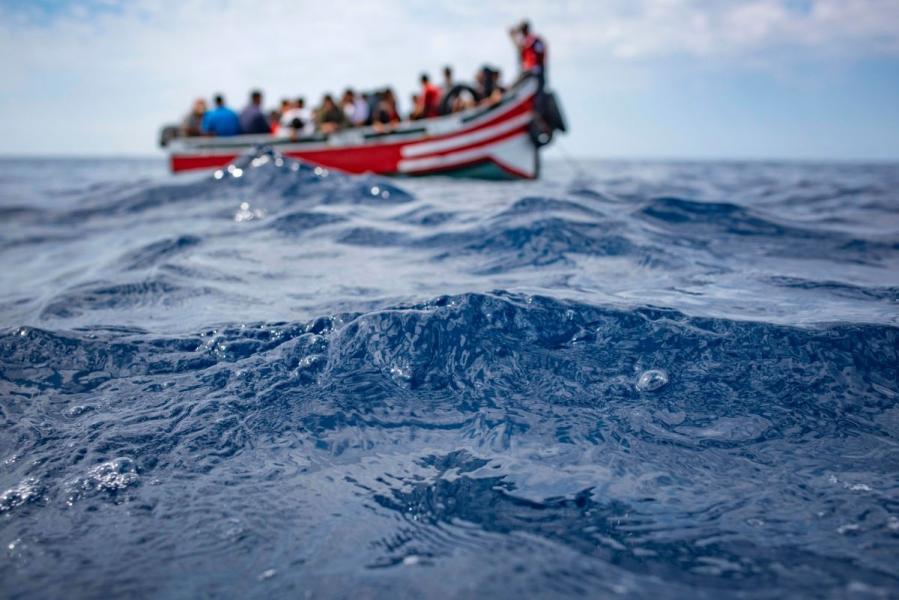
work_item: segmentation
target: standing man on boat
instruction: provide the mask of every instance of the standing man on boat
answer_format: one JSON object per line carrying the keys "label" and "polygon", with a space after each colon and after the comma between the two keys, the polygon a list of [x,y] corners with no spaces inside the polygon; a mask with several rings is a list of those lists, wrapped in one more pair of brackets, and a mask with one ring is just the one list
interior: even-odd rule
{"label": "standing man on boat", "polygon": [[528,20],[523,20],[519,25],[510,29],[510,35],[519,52],[521,73],[520,80],[529,76],[535,78],[537,85],[537,89],[534,99],[535,124],[541,132],[540,137],[546,141],[540,143],[547,143],[551,138],[553,128],[547,121],[548,107],[550,103],[545,91],[546,79],[546,45],[542,38],[532,32]]}
{"label": "standing man on boat", "polygon": [[523,20],[520,24],[510,30],[510,35],[519,52],[520,64],[522,75],[534,75],[538,82],[538,93],[542,93],[546,78],[546,45],[542,38],[532,32],[528,20]]}

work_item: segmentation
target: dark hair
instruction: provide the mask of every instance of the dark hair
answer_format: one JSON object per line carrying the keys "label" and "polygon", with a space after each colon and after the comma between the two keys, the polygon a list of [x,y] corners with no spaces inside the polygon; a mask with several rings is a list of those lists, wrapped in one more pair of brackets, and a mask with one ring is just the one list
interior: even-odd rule
{"label": "dark hair", "polygon": [[528,34],[530,29],[530,25],[528,21],[527,20],[523,20],[520,25],[520,30],[523,34],[527,35]]}
{"label": "dark hair", "polygon": [[427,73],[422,73],[420,79],[422,83],[426,83],[429,82],[429,77]]}
{"label": "dark hair", "polygon": [[214,103],[218,106],[223,106],[224,104],[224,99],[222,95],[221,94],[217,94],[214,98]]}
{"label": "dark hair", "polygon": [[304,97],[298,97],[296,101],[298,105],[299,104],[305,104],[305,100]]}
{"label": "dark hair", "polygon": [[252,101],[255,102],[261,101],[262,97],[262,93],[260,90],[256,89],[257,90],[252,90],[250,96]]}
{"label": "dark hair", "polygon": [[452,67],[448,65],[444,67],[443,71],[445,75],[452,75]]}

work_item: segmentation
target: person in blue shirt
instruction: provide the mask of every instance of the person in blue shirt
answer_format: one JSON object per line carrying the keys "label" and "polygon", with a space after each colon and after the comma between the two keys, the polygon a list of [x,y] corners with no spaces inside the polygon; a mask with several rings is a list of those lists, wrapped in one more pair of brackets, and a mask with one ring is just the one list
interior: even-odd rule
{"label": "person in blue shirt", "polygon": [[253,90],[250,96],[250,102],[243,110],[240,115],[240,125],[243,133],[248,134],[266,134],[271,133],[271,125],[261,109],[262,101],[262,93],[257,90]]}
{"label": "person in blue shirt", "polygon": [[216,136],[231,136],[240,134],[242,132],[238,116],[234,111],[225,106],[223,95],[216,95],[214,99],[215,107],[213,110],[206,112],[202,122],[202,130],[204,134]]}

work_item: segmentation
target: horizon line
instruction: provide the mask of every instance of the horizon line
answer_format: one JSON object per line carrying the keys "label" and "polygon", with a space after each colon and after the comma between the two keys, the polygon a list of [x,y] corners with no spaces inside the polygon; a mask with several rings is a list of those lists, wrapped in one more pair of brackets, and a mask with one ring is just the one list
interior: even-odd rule
{"label": "horizon line", "polygon": [[[573,161],[608,162],[666,162],[670,163],[685,162],[708,163],[788,163],[811,164],[860,164],[899,165],[899,157],[831,157],[737,156],[724,156],[718,157],[706,155],[660,156],[615,155],[598,156],[563,155],[557,150],[553,156],[542,158],[546,162],[556,162],[569,163]],[[59,154],[26,152],[19,155],[0,151],[0,160],[23,160],[32,159],[55,160],[151,160],[167,161],[167,156],[158,154],[133,153]]]}

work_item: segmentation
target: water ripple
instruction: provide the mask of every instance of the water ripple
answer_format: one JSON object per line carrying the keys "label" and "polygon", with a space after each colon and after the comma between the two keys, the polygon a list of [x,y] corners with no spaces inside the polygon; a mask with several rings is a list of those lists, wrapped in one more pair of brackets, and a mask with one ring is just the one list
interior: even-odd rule
{"label": "water ripple", "polygon": [[176,597],[581,597],[618,595],[683,597],[890,596],[897,593],[899,433],[899,239],[896,167],[852,165],[597,163],[574,182],[557,164],[541,182],[493,183],[344,176],[263,151],[213,175],[137,178],[132,163],[27,161],[9,163],[22,174],[0,216],[13,225],[0,234],[0,250],[11,267],[0,272],[0,536],[7,560],[0,562],[0,581],[7,596]]}

